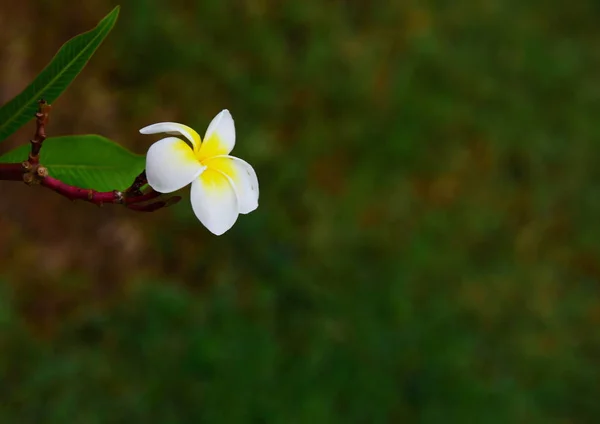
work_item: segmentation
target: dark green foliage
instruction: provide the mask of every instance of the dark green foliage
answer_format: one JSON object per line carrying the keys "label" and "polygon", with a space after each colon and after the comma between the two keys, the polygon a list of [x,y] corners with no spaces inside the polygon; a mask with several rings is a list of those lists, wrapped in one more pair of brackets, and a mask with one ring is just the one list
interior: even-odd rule
{"label": "dark green foliage", "polygon": [[[184,1],[130,0],[111,44],[118,60],[96,62],[118,104],[117,140],[130,140],[133,151],[144,151],[154,139],[131,137],[141,127],[164,119],[186,123],[202,133],[212,116],[225,106],[232,112],[239,133],[234,153],[255,165],[261,184],[260,206],[222,237],[212,237],[197,221],[185,200],[168,212],[139,217],[125,211],[107,224],[108,208],[100,215],[88,205],[61,210],[75,224],[91,215],[115,233],[116,243],[106,244],[95,227],[81,240],[63,242],[63,234],[46,233],[38,239],[63,247],[66,265],[45,265],[42,283],[31,277],[30,253],[40,241],[23,242],[29,227],[17,218],[0,219],[0,269],[16,296],[6,314],[0,313],[2,357],[0,423],[303,423],[543,424],[596,423],[600,415],[600,223],[600,107],[600,7],[598,1],[373,1]],[[97,256],[93,262],[76,247],[82,245]],[[134,254],[125,246],[139,237]],[[41,338],[38,328],[54,330]]]}

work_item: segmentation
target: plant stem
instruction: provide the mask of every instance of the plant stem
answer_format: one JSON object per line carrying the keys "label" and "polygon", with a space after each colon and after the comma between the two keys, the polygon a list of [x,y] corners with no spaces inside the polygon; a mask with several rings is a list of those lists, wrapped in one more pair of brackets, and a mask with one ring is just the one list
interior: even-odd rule
{"label": "plant stem", "polygon": [[13,181],[23,181],[23,176],[26,170],[22,163],[0,163],[0,180]]}
{"label": "plant stem", "polygon": [[147,182],[146,171],[144,170],[137,176],[132,184],[126,191],[128,193],[132,195],[140,195],[142,194],[141,189]]}
{"label": "plant stem", "polygon": [[182,197],[176,196],[163,200],[146,203],[162,195],[152,189],[143,194],[142,187],[148,183],[145,170],[138,175],[128,189],[123,192],[116,190],[108,192],[99,192],[95,190],[82,188],[68,184],[56,178],[49,176],[48,169],[41,164],[39,159],[41,147],[46,137],[45,128],[48,122],[51,106],[44,101],[40,99],[38,112],[36,114],[36,131],[34,137],[31,141],[31,151],[27,160],[21,163],[0,163],[0,180],[13,181],[20,181],[30,185],[38,184],[55,192],[71,200],[81,200],[101,206],[106,203],[113,204],[121,204],[130,209],[142,212],[150,212],[179,202]]}
{"label": "plant stem", "polygon": [[29,156],[29,162],[34,165],[39,163],[39,155],[42,145],[46,138],[46,133],[45,128],[48,122],[51,106],[43,99],[38,100],[38,111],[35,116],[36,118],[36,131],[34,137],[31,141],[31,152]]}
{"label": "plant stem", "polygon": [[67,184],[57,179],[50,176],[41,179],[40,184],[45,187],[72,200],[84,200],[99,205],[106,203],[123,203],[123,194],[117,191],[105,192],[99,192],[92,189],[85,189]]}
{"label": "plant stem", "polygon": [[124,193],[116,190],[107,192],[101,192],[91,189],[86,189],[70,185],[50,176],[45,176],[40,181],[41,185],[58,193],[71,200],[83,200],[100,206],[105,203],[130,205],[148,201],[158,197],[162,194],[152,190],[145,194],[141,194],[134,197],[129,197],[126,192]]}

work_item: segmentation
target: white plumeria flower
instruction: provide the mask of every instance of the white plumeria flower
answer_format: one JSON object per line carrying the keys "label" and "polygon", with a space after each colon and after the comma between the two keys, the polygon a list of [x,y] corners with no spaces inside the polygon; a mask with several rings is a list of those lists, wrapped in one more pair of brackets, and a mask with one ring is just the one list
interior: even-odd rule
{"label": "white plumeria flower", "polygon": [[171,122],[158,123],[140,129],[141,134],[151,134],[162,133],[184,136],[191,145],[176,137],[169,137],[159,140],[149,148],[146,159],[146,172],[148,184],[159,193],[170,193],[180,189],[191,183],[191,200],[193,211],[204,226],[215,235],[220,235],[230,229],[236,221],[239,213],[246,214],[258,208],[259,189],[257,176],[251,165],[241,159],[229,155],[235,144],[235,130],[233,118],[228,110],[223,110],[211,121],[202,142],[198,133],[188,126]]}

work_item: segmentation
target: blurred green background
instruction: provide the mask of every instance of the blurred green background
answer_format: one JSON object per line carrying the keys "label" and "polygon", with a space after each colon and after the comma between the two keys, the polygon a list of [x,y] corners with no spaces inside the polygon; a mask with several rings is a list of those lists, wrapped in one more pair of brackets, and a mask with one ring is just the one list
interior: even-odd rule
{"label": "blurred green background", "polygon": [[[54,106],[49,135],[98,133],[142,154],[157,137],[139,135],[138,128],[160,121],[183,122],[203,133],[213,115],[228,107],[236,122],[238,141],[233,153],[254,165],[261,185],[260,207],[219,238],[212,235],[194,218],[185,189],[180,205],[151,214],[69,201],[46,190],[0,181],[0,423],[594,423],[600,421],[600,123],[600,3],[595,0],[456,0],[407,1],[293,0],[124,0],[118,25],[79,77]],[[94,26],[116,4],[110,1],[25,0],[0,4],[0,102],[5,102],[28,84],[67,39]],[[29,140],[35,126],[31,123],[0,146],[0,153]]]}

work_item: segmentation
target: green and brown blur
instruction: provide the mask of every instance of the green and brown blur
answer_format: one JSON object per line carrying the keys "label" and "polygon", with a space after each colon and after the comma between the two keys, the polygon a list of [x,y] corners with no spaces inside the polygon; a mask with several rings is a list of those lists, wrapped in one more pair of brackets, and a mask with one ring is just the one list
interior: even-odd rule
{"label": "green and brown blur", "polygon": [[[209,120],[224,107],[232,112],[238,130],[234,154],[254,165],[261,185],[260,207],[219,238],[209,233],[192,214],[187,189],[181,204],[149,214],[70,201],[45,189],[0,181],[0,423],[309,423],[544,423],[592,423],[600,419],[600,5],[596,0],[335,1],[331,0],[123,0],[118,24],[77,79],[54,104],[47,135],[101,134],[141,154],[159,137],[139,135],[138,128],[163,120],[185,123],[203,134]],[[93,27],[116,3],[104,0],[82,2],[27,0],[0,4],[0,103],[6,102],[30,82],[66,40]],[[1,146],[0,153],[29,141],[35,129],[33,120]]]}

